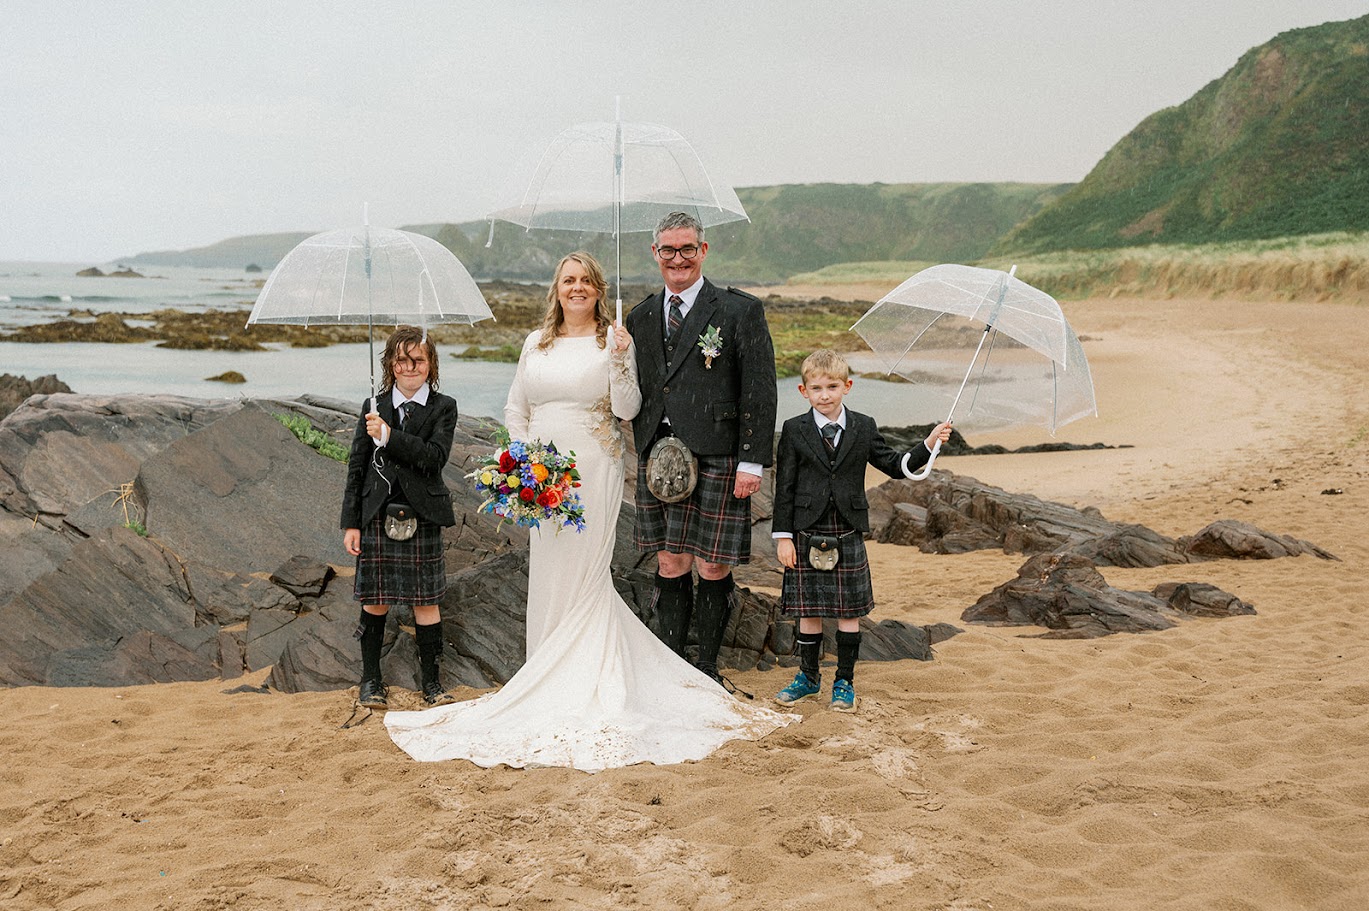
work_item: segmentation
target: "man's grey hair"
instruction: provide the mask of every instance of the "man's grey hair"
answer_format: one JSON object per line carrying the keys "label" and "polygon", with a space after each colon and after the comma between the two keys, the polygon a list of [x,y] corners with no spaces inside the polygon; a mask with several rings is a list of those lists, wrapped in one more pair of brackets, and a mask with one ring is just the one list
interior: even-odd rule
{"label": "man's grey hair", "polygon": [[698,243],[703,244],[705,237],[703,225],[697,218],[686,212],[672,212],[661,219],[654,230],[653,237],[653,244],[659,244],[660,235],[666,231],[683,228],[690,228],[695,231]]}

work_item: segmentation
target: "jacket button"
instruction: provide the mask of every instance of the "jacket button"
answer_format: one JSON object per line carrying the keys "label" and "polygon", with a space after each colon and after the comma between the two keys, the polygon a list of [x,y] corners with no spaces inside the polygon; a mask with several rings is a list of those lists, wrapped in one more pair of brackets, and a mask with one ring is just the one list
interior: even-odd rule
{"label": "jacket button", "polygon": [[747,444],[743,444],[743,450],[750,450],[751,446],[749,443],[745,443]]}
{"label": "jacket button", "polygon": [[670,390],[669,386],[664,386],[663,388],[663,392],[664,394],[668,394]]}
{"label": "jacket button", "polygon": [[745,435],[747,436],[751,436],[753,435],[753,431],[749,428],[745,430]]}
{"label": "jacket button", "polygon": [[744,413],[743,418],[747,420],[750,420],[752,416],[750,413]]}

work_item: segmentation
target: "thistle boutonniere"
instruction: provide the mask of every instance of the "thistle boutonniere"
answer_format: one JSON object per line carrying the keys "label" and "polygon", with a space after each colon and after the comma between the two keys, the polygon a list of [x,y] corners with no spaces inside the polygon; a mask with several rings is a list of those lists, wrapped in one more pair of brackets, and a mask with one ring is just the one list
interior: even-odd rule
{"label": "thistle boutonniere", "polygon": [[700,338],[697,344],[704,356],[706,369],[711,369],[713,359],[721,354],[722,348],[722,337],[720,329],[715,326],[709,326],[707,330]]}

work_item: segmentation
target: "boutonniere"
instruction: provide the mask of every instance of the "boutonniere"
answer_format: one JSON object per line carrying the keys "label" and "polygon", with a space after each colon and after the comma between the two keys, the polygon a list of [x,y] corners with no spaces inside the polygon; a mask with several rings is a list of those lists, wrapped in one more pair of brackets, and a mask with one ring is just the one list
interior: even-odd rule
{"label": "boutonniere", "polygon": [[721,354],[722,348],[722,337],[720,329],[714,326],[709,326],[707,330],[700,338],[697,344],[704,356],[706,369],[711,369],[713,359]]}

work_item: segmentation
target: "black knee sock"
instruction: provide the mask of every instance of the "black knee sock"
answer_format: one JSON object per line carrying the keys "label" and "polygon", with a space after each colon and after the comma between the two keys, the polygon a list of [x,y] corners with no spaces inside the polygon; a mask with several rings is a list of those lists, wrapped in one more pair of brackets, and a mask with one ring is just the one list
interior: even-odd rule
{"label": "black knee sock", "polygon": [[360,641],[362,660],[362,680],[382,680],[380,661],[386,623],[386,614],[373,614],[362,609],[357,635]]}
{"label": "black knee sock", "polygon": [[440,620],[432,624],[415,626],[415,636],[419,653],[421,678],[424,686],[438,681],[438,666],[443,647],[442,624]]}
{"label": "black knee sock", "polygon": [[814,683],[820,683],[821,677],[820,664],[823,653],[823,635],[820,631],[816,633],[798,633],[796,640],[800,663],[800,670]]}
{"label": "black knee sock", "polygon": [[836,679],[843,679],[849,682],[853,681],[854,666],[858,658],[859,651],[862,635],[860,631],[850,632],[844,632],[839,630],[836,634],[837,662]]}
{"label": "black knee sock", "polygon": [[680,656],[685,657],[686,641],[693,608],[693,578],[687,573],[678,577],[664,577],[658,572],[655,577],[655,585],[653,593],[653,609],[657,634],[662,641]]}
{"label": "black knee sock", "polygon": [[698,618],[697,631],[699,650],[697,666],[706,673],[716,675],[719,652],[723,641],[725,631],[732,613],[735,583],[730,573],[720,580],[699,579],[696,604]]}

